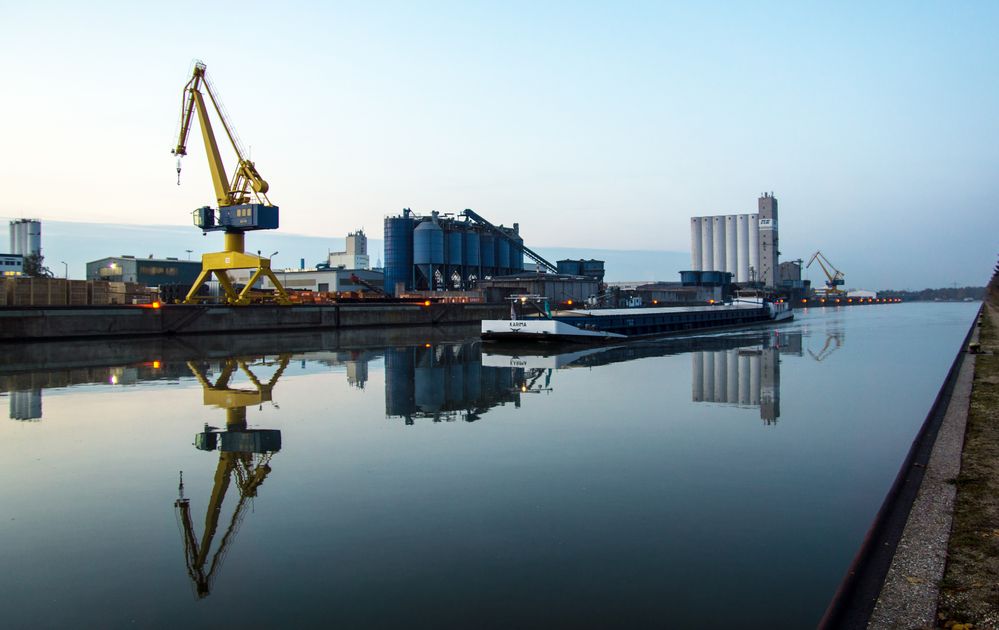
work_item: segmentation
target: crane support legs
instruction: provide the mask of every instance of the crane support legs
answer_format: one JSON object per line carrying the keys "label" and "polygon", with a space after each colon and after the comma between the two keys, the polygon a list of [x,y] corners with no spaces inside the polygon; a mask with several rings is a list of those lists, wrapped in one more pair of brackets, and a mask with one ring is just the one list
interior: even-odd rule
{"label": "crane support legs", "polygon": [[[250,293],[254,284],[263,277],[269,278],[275,288],[277,303],[284,305],[292,304],[283,286],[271,269],[269,259],[244,253],[244,232],[228,232],[224,234],[225,251],[221,252],[204,254],[202,258],[202,270],[184,300],[185,304],[197,303],[201,299],[197,294],[202,286],[214,273],[225,295],[225,303],[233,305],[245,305],[251,302]],[[251,269],[255,270],[242,290],[237,292],[226,272],[234,269]]]}

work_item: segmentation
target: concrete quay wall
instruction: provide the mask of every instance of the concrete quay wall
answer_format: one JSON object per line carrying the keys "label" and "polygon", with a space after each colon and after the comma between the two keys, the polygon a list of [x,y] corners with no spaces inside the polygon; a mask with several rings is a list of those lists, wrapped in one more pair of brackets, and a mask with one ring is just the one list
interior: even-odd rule
{"label": "concrete quay wall", "polygon": [[361,328],[392,326],[435,326],[476,323],[484,319],[502,318],[508,313],[506,305],[447,303],[425,305],[419,304],[371,304],[300,305],[292,306],[256,305],[238,307],[191,305],[165,305],[159,308],[139,306],[0,308],[0,342],[192,334],[283,332],[303,330]]}

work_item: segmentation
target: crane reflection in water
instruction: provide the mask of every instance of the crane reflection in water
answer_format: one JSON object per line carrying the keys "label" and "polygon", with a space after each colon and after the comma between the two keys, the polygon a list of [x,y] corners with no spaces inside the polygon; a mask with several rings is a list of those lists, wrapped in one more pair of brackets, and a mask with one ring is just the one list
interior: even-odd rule
{"label": "crane reflection in water", "polygon": [[[203,387],[204,405],[225,409],[226,425],[224,430],[205,424],[204,430],[195,437],[195,448],[205,451],[219,451],[219,459],[206,512],[204,529],[200,539],[196,535],[190,500],[184,496],[183,470],[180,474],[179,493],[175,506],[182,531],[187,570],[199,600],[209,595],[222,564],[244,517],[247,505],[271,472],[270,460],[281,448],[280,430],[247,428],[246,408],[272,401],[272,390],[289,363],[291,354],[280,355],[275,362],[257,361],[252,366],[277,367],[270,379],[262,382],[252,371],[250,360],[235,358],[223,360],[218,379],[212,382],[199,364],[188,362],[188,367]],[[213,554],[212,544],[218,530],[225,498],[233,479],[240,495],[221,539]],[[234,388],[231,382],[238,370],[246,376],[253,388]]]}

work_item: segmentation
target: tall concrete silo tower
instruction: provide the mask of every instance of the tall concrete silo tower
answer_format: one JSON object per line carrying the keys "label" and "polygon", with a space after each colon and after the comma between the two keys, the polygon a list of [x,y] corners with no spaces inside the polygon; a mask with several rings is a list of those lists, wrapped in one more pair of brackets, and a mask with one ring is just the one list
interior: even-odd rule
{"label": "tall concrete silo tower", "polygon": [[769,287],[776,287],[778,283],[778,202],[772,193],[764,193],[758,200],[759,230],[759,278],[763,285]]}

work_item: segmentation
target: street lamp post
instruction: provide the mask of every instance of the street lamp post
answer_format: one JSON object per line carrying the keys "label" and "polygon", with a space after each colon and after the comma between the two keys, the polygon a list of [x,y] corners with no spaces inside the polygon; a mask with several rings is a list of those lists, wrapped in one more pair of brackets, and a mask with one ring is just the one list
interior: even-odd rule
{"label": "street lamp post", "polygon": [[68,279],[68,264],[64,261],[60,261],[64,266],[64,279]]}

